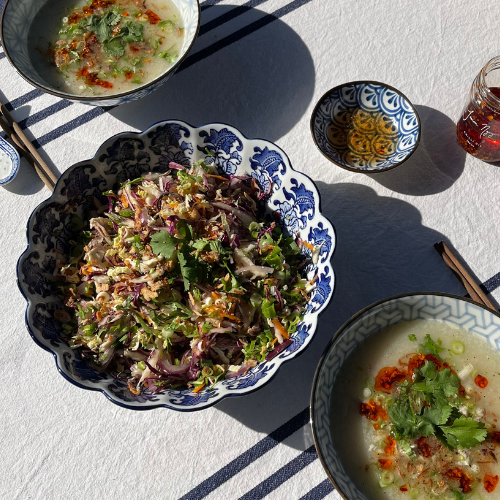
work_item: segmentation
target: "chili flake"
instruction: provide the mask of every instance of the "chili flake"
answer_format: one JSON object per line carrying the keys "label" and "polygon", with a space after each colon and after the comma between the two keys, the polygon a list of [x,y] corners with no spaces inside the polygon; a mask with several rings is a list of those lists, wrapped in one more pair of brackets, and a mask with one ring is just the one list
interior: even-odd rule
{"label": "chili flake", "polygon": [[497,475],[493,476],[488,474],[486,474],[483,481],[485,490],[489,493],[493,492],[495,489],[499,481],[499,476]]}
{"label": "chili flake", "polygon": [[457,467],[449,470],[444,475],[449,478],[458,480],[462,489],[463,493],[468,493],[472,491],[471,484],[473,479],[468,475],[461,469]]}
{"label": "chili flake", "polygon": [[362,403],[360,409],[361,414],[365,416],[369,419],[374,421],[383,420],[387,420],[387,412],[382,406],[378,404],[372,399],[366,403]]}
{"label": "chili flake", "polygon": [[392,460],[390,459],[378,459],[380,469],[388,470],[392,468]]}
{"label": "chili flake", "polygon": [[428,444],[426,438],[422,435],[416,442],[418,448],[421,454],[426,458],[432,456],[434,452],[433,448]]}
{"label": "chili flake", "polygon": [[375,384],[374,389],[377,391],[383,391],[381,392],[391,393],[394,384],[403,381],[406,377],[406,373],[401,371],[396,367],[385,367],[380,370],[375,378]]}
{"label": "chili flake", "polygon": [[483,389],[488,385],[488,381],[487,378],[479,374],[475,377],[474,381],[476,385],[482,389]]}

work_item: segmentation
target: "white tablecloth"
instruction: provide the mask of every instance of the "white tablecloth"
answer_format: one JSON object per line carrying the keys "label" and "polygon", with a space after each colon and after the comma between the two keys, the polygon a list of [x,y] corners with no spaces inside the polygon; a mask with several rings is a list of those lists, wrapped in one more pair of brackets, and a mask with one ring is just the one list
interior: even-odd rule
{"label": "white tablecloth", "polygon": [[[92,157],[105,138],[126,130],[141,130],[161,119],[176,118],[198,125],[215,120],[233,124],[247,136],[273,140],[288,153],[294,167],[314,178],[321,193],[323,212],[337,228],[338,245],[332,261],[337,280],[333,301],[321,319],[314,341],[303,355],[282,367],[277,377],[259,391],[245,397],[228,399],[205,411],[184,414],[162,409],[144,412],[125,410],[107,401],[102,394],[79,389],[58,375],[53,357],[34,344],[24,326],[25,302],[16,286],[16,262],[26,245],[25,227],[30,212],[50,194],[24,160],[18,177],[0,192],[1,249],[0,288],[0,360],[2,387],[0,414],[0,499],[128,499],[303,499],[340,498],[330,485],[315,453],[308,421],[309,392],[317,361],[337,328],[360,308],[394,293],[429,290],[466,294],[432,246],[444,238],[455,247],[497,299],[500,267],[499,169],[466,155],[456,142],[455,127],[473,79],[485,63],[500,52],[498,30],[500,3],[495,1],[441,0],[334,0],[206,0],[202,2],[202,28],[188,64],[155,93],[142,100],[109,111],[70,103],[36,92],[13,70],[0,50],[0,90],[29,137],[37,140],[42,156],[60,173],[74,163]],[[331,164],[316,150],[309,132],[310,113],[317,100],[326,90],[340,83],[364,79],[386,82],[402,91],[416,105],[422,121],[422,139],[418,150],[404,166],[375,176],[350,173]]]}

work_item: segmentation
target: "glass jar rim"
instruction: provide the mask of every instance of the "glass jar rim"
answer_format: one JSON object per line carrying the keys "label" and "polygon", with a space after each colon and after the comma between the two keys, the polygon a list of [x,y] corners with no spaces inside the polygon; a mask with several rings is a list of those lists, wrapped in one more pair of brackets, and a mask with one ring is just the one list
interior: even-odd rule
{"label": "glass jar rim", "polygon": [[500,56],[496,56],[489,60],[484,66],[480,72],[478,76],[479,84],[479,89],[484,92],[487,92],[484,97],[491,99],[492,103],[494,103],[496,107],[500,108],[500,97],[498,97],[492,92],[490,87],[487,85],[486,80],[487,75],[496,70],[500,70]]}

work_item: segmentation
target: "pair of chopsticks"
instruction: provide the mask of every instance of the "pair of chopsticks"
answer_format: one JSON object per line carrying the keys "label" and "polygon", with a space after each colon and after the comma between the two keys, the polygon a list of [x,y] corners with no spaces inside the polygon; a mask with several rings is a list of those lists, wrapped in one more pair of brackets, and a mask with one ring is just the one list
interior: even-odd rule
{"label": "pair of chopsticks", "polygon": [[0,104],[0,126],[6,134],[11,140],[19,154],[25,158],[34,169],[40,178],[48,188],[52,191],[57,181],[57,177],[38,153],[36,149],[26,136],[19,125],[13,119],[10,113],[1,101]]}
{"label": "pair of chopsticks", "polygon": [[471,299],[495,311],[496,311],[496,308],[483,291],[478,283],[474,279],[446,244],[446,243],[442,241],[433,245],[447,265],[454,273],[464,286],[469,294]]}

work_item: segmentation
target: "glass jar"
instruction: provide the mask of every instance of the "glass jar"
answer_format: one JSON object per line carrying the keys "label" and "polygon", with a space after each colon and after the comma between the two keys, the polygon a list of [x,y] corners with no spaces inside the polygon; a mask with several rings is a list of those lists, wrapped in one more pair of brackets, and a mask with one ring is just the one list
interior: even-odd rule
{"label": "glass jar", "polygon": [[474,81],[471,88],[468,102],[457,125],[457,136],[460,144],[470,154],[482,160],[489,162],[500,161],[500,55],[490,60],[480,72]]}

